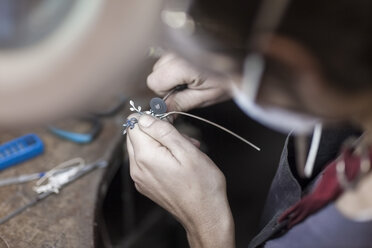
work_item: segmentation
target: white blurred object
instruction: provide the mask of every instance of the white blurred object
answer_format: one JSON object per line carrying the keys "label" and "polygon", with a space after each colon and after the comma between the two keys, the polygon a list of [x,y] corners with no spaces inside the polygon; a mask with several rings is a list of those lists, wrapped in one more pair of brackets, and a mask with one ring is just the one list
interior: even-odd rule
{"label": "white blurred object", "polygon": [[[162,0],[145,1],[141,0],[77,0],[70,2],[71,6],[63,19],[50,33],[46,34],[39,40],[20,46],[0,46],[0,127],[27,123],[31,124],[61,116],[71,111],[77,111],[79,106],[83,106],[98,94],[104,94],[115,91],[146,56],[146,47],[150,45],[152,36],[157,30],[156,24],[162,5]],[[39,0],[39,5],[50,2]],[[0,2],[8,2],[13,0],[0,0]],[[32,9],[34,15],[37,8]],[[57,5],[59,1],[54,1]],[[5,13],[0,11],[0,15]]]}

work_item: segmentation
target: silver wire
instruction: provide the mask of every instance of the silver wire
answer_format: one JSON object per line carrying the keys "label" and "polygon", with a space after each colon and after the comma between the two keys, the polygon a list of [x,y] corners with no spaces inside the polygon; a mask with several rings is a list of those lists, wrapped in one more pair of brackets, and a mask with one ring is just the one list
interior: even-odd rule
{"label": "silver wire", "polygon": [[158,118],[162,119],[165,118],[170,115],[174,114],[178,114],[186,116],[197,119],[204,122],[214,126],[232,135],[245,143],[249,145],[255,149],[259,151],[261,151],[261,149],[257,146],[247,140],[230,130],[218,124],[203,118],[195,115],[183,112],[175,111],[171,111]]}
{"label": "silver wire", "polygon": [[178,89],[174,88],[166,94],[162,99],[164,101],[166,101],[168,97],[174,93],[174,92]]}

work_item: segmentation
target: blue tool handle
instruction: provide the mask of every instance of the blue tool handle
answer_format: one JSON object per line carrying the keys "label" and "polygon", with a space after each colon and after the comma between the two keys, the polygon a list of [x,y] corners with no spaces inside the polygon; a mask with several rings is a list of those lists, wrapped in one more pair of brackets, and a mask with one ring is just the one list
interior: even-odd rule
{"label": "blue tool handle", "polygon": [[90,130],[86,133],[79,133],[67,130],[61,129],[57,127],[52,126],[48,126],[48,130],[50,131],[61,138],[80,144],[87,144],[91,142],[97,137],[100,132],[102,128],[102,125],[98,118],[94,117],[88,117],[86,118],[82,117],[81,120],[89,122],[91,126]]}
{"label": "blue tool handle", "polygon": [[76,143],[82,144],[86,144],[92,142],[95,136],[95,135],[90,134],[78,133],[73,132],[60,129],[50,126],[47,128],[53,133],[57,135],[62,138],[69,140]]}
{"label": "blue tool handle", "polygon": [[30,159],[44,152],[44,145],[41,139],[35,134],[27,134],[27,135],[14,139],[1,145],[0,146],[0,170],[2,170]]}

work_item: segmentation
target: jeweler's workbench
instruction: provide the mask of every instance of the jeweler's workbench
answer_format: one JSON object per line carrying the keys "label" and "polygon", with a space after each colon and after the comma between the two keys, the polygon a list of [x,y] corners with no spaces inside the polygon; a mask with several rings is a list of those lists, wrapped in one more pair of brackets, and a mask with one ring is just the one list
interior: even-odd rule
{"label": "jeweler's workbench", "polygon": [[[94,239],[95,213],[102,183],[105,183],[105,169],[99,168],[66,186],[57,194],[53,194],[0,226],[0,245],[4,244],[4,247],[52,247],[56,248],[81,247],[94,247]],[[94,162],[104,156],[110,161],[114,155],[115,149],[121,146],[122,136],[122,127],[115,118],[101,120],[104,124],[102,131],[92,143],[85,145],[76,144],[59,138],[44,129],[27,130],[23,132],[8,132],[0,133],[0,143],[7,141],[30,132],[35,133],[42,139],[45,145],[45,150],[43,154],[35,158],[0,172],[0,179],[14,177],[25,174],[50,170],[58,164],[76,157],[81,157],[88,163]],[[31,201],[36,195],[32,188],[36,184],[34,182],[0,187],[0,218]]]}

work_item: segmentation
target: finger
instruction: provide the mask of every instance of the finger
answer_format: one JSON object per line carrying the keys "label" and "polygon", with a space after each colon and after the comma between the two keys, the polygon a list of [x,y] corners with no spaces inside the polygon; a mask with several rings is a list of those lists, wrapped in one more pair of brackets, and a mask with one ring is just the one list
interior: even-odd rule
{"label": "finger", "polygon": [[129,135],[127,135],[126,140],[126,146],[129,158],[132,157],[134,157],[134,152],[133,147],[130,140]]}
{"label": "finger", "polygon": [[[135,161],[143,171],[151,170],[155,169],[160,166],[166,165],[170,163],[177,163],[180,161],[174,157],[176,156],[171,152],[169,148],[164,146],[155,139],[144,132],[136,124],[135,127],[127,132],[134,151],[134,157]],[[178,156],[183,153],[178,152]],[[143,116],[148,116],[147,114]]]}
{"label": "finger", "polygon": [[146,196],[144,192],[145,192],[141,186],[139,185],[140,184],[135,182],[134,185],[136,190],[143,195],[145,195]]}
{"label": "finger", "polygon": [[[127,143],[126,145],[129,158],[130,164],[131,167],[132,165],[132,160],[133,160],[135,156],[135,152],[134,151],[133,146],[130,140],[129,135],[127,137]],[[134,160],[133,162],[135,162]]]}
{"label": "finger", "polygon": [[[140,169],[142,169],[140,163],[137,163],[136,158],[149,156],[151,155],[151,151],[147,151],[147,154],[142,154],[144,153],[144,149],[143,148],[148,146],[153,147],[157,147],[161,144],[159,144],[150,137],[139,130],[137,126],[139,124],[134,124],[134,128],[129,128],[127,134],[127,148],[129,157],[132,164],[136,164]],[[128,119],[134,118],[139,119],[141,115],[137,113],[135,113],[128,116]]]}
{"label": "finger", "polygon": [[136,190],[140,193],[146,196],[148,196],[148,191],[147,191],[144,183],[143,182],[149,179],[147,174],[146,171],[141,168],[141,164],[136,162],[132,143],[129,137],[127,137],[127,145],[128,153],[131,153],[130,159],[130,175],[134,183]]}
{"label": "finger", "polygon": [[175,59],[176,59],[177,56],[175,54],[171,53],[167,53],[163,55],[162,55],[160,59],[154,64],[153,69],[154,71],[165,65],[166,65],[171,61]]}
{"label": "finger", "polygon": [[149,88],[155,92],[160,95],[164,95],[176,86],[182,84],[192,84],[195,80],[199,78],[199,73],[189,66],[184,63],[177,61],[173,61],[166,66],[159,67],[150,74],[147,79],[147,84]]}
{"label": "finger", "polygon": [[135,183],[137,182],[138,183],[141,178],[142,170],[140,166],[136,163],[134,150],[129,137],[127,135],[127,147],[129,158],[129,170],[130,176]]}
{"label": "finger", "polygon": [[196,150],[195,149],[194,145],[180,134],[170,123],[160,120],[148,115],[142,115],[139,120],[139,127],[142,131],[155,140],[160,144],[164,146],[177,158],[181,158],[185,156],[185,152],[186,153]]}
{"label": "finger", "polygon": [[[128,137],[133,148],[135,158],[136,157],[142,156],[143,153],[151,154],[152,150],[161,146],[159,142],[158,142],[148,135],[140,130],[137,123],[137,125],[135,125],[133,129],[129,129],[128,133]],[[147,149],[144,148],[151,148],[151,150]]]}
{"label": "finger", "polygon": [[224,94],[223,89],[217,88],[212,88],[210,89],[186,89],[180,92],[176,92],[168,97],[166,101],[168,111],[187,111],[193,109],[197,107],[204,107],[209,105],[219,100],[225,100],[220,96]]}
{"label": "finger", "polygon": [[185,134],[182,134],[183,137],[191,142],[195,147],[200,148],[201,144],[200,141],[199,141],[196,139],[189,136]]}
{"label": "finger", "polygon": [[162,120],[166,121],[172,124],[173,124],[174,120],[176,119],[178,115],[176,114],[171,114],[173,115],[168,115],[164,118]]}

